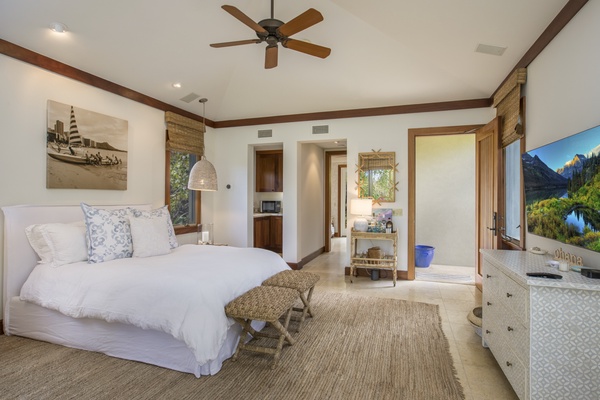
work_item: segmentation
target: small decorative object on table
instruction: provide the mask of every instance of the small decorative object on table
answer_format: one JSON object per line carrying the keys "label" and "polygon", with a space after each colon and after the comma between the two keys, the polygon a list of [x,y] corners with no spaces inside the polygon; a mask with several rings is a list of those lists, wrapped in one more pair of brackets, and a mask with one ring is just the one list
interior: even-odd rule
{"label": "small decorative object on table", "polygon": [[213,226],[212,222],[207,224],[199,224],[198,227],[198,235],[197,240],[199,245],[209,245],[213,244],[214,240],[213,233]]}

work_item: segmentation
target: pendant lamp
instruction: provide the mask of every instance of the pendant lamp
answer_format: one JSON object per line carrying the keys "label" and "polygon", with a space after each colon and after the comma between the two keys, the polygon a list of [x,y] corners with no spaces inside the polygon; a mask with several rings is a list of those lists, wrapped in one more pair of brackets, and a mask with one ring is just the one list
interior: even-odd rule
{"label": "pendant lamp", "polygon": [[[203,154],[193,167],[190,172],[188,183],[188,189],[202,191],[216,191],[218,186],[217,183],[217,175],[214,167]],[[204,97],[199,100],[203,105],[203,121],[204,129],[206,132],[205,123],[205,104],[208,100]]]}

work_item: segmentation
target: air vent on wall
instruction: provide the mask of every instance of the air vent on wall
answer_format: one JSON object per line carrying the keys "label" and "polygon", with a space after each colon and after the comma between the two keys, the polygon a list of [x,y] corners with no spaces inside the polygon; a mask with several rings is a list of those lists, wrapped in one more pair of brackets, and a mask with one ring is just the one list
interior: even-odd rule
{"label": "air vent on wall", "polygon": [[270,129],[266,130],[258,130],[258,138],[263,138],[272,137],[272,130]]}
{"label": "air vent on wall", "polygon": [[319,126],[313,126],[312,129],[312,134],[325,134],[329,133],[329,126],[327,125],[323,125]]}
{"label": "air vent on wall", "polygon": [[500,56],[502,55],[507,48],[508,47],[503,47],[491,45],[482,44],[478,44],[478,45],[475,51],[480,53],[493,55]]}

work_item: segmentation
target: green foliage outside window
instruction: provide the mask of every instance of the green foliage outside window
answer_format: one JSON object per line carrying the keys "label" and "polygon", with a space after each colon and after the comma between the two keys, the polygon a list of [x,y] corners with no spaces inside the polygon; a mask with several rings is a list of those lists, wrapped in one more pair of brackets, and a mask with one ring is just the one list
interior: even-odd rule
{"label": "green foliage outside window", "polygon": [[171,151],[170,158],[170,211],[173,225],[191,225],[196,223],[195,207],[194,207],[196,192],[187,188],[189,173],[196,160],[196,156],[186,153]]}
{"label": "green foliage outside window", "polygon": [[373,169],[375,170],[361,171],[359,173],[359,193],[362,198],[387,199],[392,198],[394,194],[393,191],[395,186],[393,181],[394,179],[393,169]]}

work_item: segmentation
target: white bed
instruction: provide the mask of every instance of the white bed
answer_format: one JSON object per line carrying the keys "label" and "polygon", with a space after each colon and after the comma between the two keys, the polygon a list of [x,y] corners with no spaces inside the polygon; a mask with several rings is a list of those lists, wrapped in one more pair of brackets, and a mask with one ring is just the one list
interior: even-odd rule
{"label": "white bed", "polygon": [[[104,353],[116,357],[144,362],[179,371],[191,373],[196,376],[216,374],[220,369],[223,361],[233,355],[241,328],[236,324],[231,324],[219,340],[223,344],[214,350],[215,356],[204,362],[198,362],[197,354],[182,341],[163,331],[147,329],[121,322],[110,322],[94,318],[74,318],[56,311],[20,299],[21,289],[36,265],[39,259],[29,243],[24,229],[32,224],[65,223],[80,221],[84,218],[81,207],[77,206],[19,206],[3,207],[4,217],[4,334],[22,336],[76,348]],[[253,272],[251,278],[230,279],[236,286],[231,293],[239,293],[258,285],[269,276],[278,271],[289,268],[280,257],[260,249],[228,249],[224,247],[187,245],[173,251],[172,257],[178,252],[198,252],[203,248],[208,251],[233,252],[237,251],[252,252],[250,256],[244,253]],[[215,271],[215,282],[227,283],[227,267],[222,265],[204,266]],[[150,205],[133,206],[138,209],[149,210]],[[269,262],[253,262],[255,257]],[[126,206],[100,207],[103,208],[122,208]],[[259,264],[270,264],[264,268]]]}

